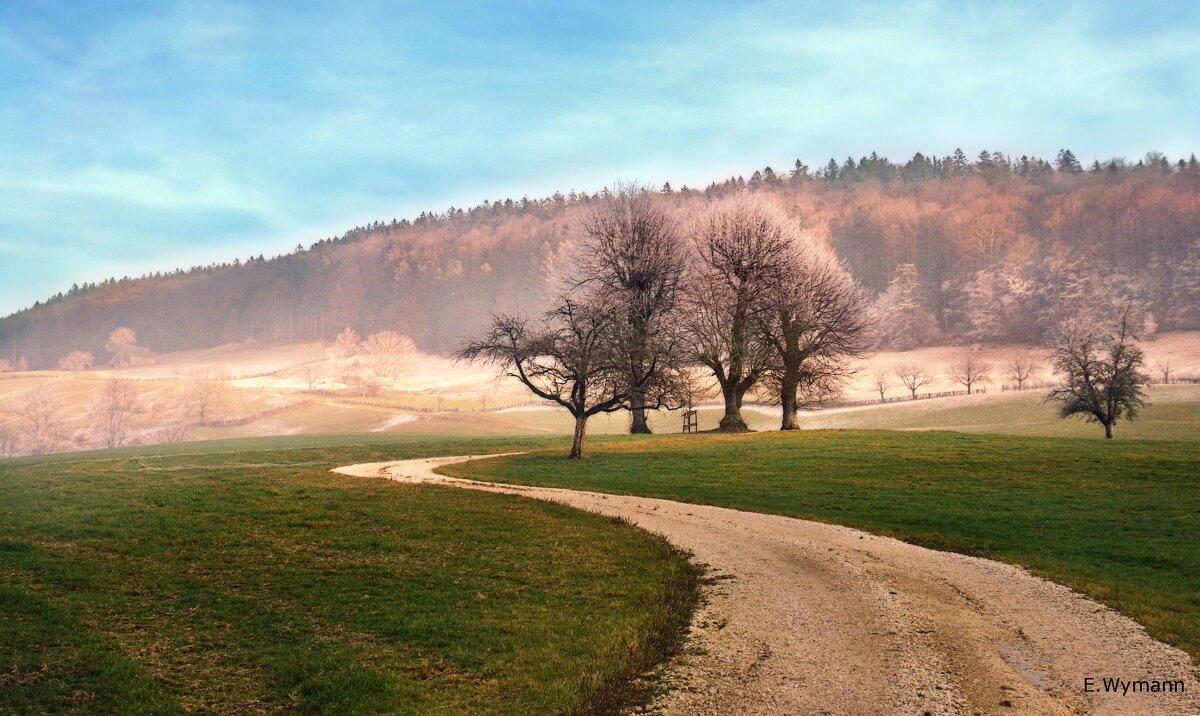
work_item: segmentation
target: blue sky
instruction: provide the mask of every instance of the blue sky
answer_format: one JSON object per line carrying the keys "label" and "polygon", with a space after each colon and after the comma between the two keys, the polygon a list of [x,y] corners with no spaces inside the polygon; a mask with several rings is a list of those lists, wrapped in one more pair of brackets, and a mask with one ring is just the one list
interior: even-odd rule
{"label": "blue sky", "polygon": [[0,6],[0,315],[80,282],[286,250],[364,223],[498,198],[597,188],[617,180],[696,185],[765,165],[786,168],[799,156],[811,165],[873,150],[894,158],[986,149],[1050,156],[1067,145],[1083,160],[1161,151],[1173,159],[1200,149],[1200,5],[1188,2],[937,2],[421,3],[209,2],[67,2],[8,0]]}

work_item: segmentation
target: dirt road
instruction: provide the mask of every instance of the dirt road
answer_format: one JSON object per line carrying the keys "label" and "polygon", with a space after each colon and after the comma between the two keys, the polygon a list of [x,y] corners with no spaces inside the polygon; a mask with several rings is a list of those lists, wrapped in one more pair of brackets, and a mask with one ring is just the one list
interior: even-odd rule
{"label": "dirt road", "polygon": [[[717,577],[692,625],[687,652],[668,668],[669,692],[654,705],[670,714],[1200,714],[1200,679],[1185,653],[1151,639],[1137,623],[1069,590],[1002,563],[932,550],[846,528],[796,519],[646,498],[476,482],[435,475],[436,466],[474,458],[469,456],[367,464],[338,468],[335,472],[522,495],[625,518],[689,551]],[[1144,692],[1156,686],[1174,691]]]}

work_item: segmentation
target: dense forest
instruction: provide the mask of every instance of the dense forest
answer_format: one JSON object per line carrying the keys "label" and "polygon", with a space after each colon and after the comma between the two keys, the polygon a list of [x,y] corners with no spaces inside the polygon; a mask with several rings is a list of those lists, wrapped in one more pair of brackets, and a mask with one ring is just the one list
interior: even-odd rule
{"label": "dense forest", "polygon": [[[832,161],[815,172],[798,160],[786,172],[765,168],[699,189],[662,187],[663,198],[689,217],[706,201],[736,192],[758,192],[771,196],[835,249],[857,280],[875,297],[883,344],[897,347],[956,342],[1036,342],[1064,316],[1111,302],[1132,300],[1145,307],[1159,330],[1200,329],[1200,168],[1195,157],[1173,161],[1155,152],[1134,163],[1116,159],[1084,167],[1065,149],[1052,161],[983,151],[973,161],[960,151],[944,158],[916,155],[902,165],[876,155]],[[140,346],[159,353],[237,342],[281,343],[333,338],[344,326],[366,333],[386,329],[407,333],[423,350],[445,352],[485,325],[492,311],[540,311],[569,255],[582,209],[602,195],[569,193],[539,199],[499,200],[403,220],[377,221],[273,259],[256,258],[79,286],[0,320],[0,358],[15,366],[52,367],[61,355],[81,349],[102,357],[109,332],[121,325],[135,329]]]}

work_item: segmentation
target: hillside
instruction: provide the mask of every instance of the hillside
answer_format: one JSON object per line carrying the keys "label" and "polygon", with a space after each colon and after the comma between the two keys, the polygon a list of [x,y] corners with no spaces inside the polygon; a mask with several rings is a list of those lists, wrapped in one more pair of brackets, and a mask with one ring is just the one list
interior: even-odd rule
{"label": "hillside", "polygon": [[[1098,301],[1133,299],[1148,307],[1161,330],[1200,329],[1200,171],[1194,159],[1173,164],[1153,153],[1133,166],[1117,160],[1083,171],[1072,156],[1061,155],[1056,163],[984,152],[972,163],[960,154],[940,159],[921,156],[899,165],[874,155],[830,164],[816,174],[800,163],[787,176],[767,168],[699,190],[664,186],[663,195],[687,216],[706,200],[740,190],[769,193],[836,249],[858,280],[880,301],[887,343],[898,348],[961,341],[1034,342],[1061,318]],[[15,366],[45,369],[70,350],[87,350],[103,360],[106,335],[120,324],[136,330],[140,344],[156,354],[236,343],[272,344],[331,339],[345,325],[364,333],[388,328],[410,335],[425,352],[445,352],[478,329],[491,311],[538,311],[568,256],[580,213],[602,196],[572,193],[541,199],[487,201],[470,209],[453,208],[411,220],[378,221],[272,259],[257,258],[81,286],[0,320],[0,357]]]}

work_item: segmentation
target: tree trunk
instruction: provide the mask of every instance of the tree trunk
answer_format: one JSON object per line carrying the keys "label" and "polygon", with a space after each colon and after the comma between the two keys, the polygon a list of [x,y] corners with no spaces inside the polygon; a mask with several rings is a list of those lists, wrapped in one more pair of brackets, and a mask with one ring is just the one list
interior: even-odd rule
{"label": "tree trunk", "polygon": [[1105,431],[1105,435],[1106,439],[1113,439],[1114,435],[1113,428],[1114,427],[1112,423],[1104,423]]}
{"label": "tree trunk", "polygon": [[583,447],[586,431],[587,416],[580,416],[576,418],[573,443],[568,459],[578,459],[582,458]]}
{"label": "tree trunk", "polygon": [[748,432],[749,429],[740,412],[742,396],[738,390],[736,383],[731,382],[727,385],[722,385],[722,393],[725,405],[725,413],[719,422],[718,431],[723,432]]}
{"label": "tree trunk", "polygon": [[797,422],[797,393],[799,381],[798,377],[786,375],[782,377],[781,386],[782,421],[781,430],[795,430],[799,429]]}
{"label": "tree trunk", "polygon": [[651,434],[652,432],[648,425],[646,411],[644,404],[644,399],[642,395],[639,391],[634,391],[630,397],[630,411],[631,415],[629,432],[632,434]]}

